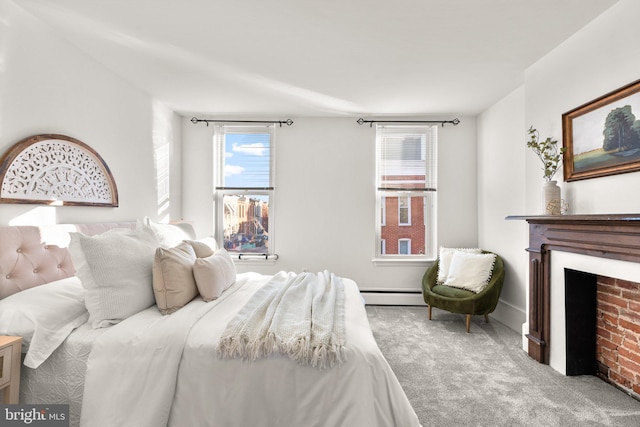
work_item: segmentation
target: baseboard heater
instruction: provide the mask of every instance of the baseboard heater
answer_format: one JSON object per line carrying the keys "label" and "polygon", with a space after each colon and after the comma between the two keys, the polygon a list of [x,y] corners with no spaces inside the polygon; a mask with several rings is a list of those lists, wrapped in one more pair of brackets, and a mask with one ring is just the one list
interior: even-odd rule
{"label": "baseboard heater", "polygon": [[422,291],[418,290],[404,290],[400,291],[396,290],[361,290],[359,291],[363,294],[369,293],[392,294],[422,294]]}
{"label": "baseboard heater", "polygon": [[382,290],[360,290],[366,304],[371,305],[425,305],[421,290],[392,290],[384,289]]}

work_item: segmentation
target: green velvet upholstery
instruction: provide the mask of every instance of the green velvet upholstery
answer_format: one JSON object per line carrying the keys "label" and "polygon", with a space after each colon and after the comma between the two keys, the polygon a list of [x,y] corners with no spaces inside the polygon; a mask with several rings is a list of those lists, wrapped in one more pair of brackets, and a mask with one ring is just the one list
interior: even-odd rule
{"label": "green velvet upholstery", "polygon": [[[484,315],[488,321],[488,314],[494,311],[497,305],[503,285],[504,279],[504,263],[500,256],[496,255],[495,263],[489,283],[481,292],[477,293],[436,283],[437,282],[439,259],[425,272],[422,282],[423,296],[425,302],[429,307],[429,319],[431,319],[431,308],[434,307],[454,313],[464,314],[467,315],[467,332],[469,332],[470,320],[470,315]],[[490,253],[487,250],[482,253]]]}

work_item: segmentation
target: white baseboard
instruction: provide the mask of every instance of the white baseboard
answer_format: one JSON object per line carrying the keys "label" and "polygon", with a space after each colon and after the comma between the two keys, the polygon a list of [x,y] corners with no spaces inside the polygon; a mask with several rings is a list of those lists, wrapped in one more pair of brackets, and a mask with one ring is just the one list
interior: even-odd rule
{"label": "white baseboard", "polygon": [[[421,293],[404,293],[400,292],[396,293],[390,292],[360,291],[367,305],[395,305],[400,306],[404,305],[417,306],[426,306],[423,297]],[[519,308],[500,300],[494,312],[489,316],[500,322],[519,333],[521,332],[522,326],[526,319],[526,315],[525,310]]]}
{"label": "white baseboard", "polygon": [[528,353],[528,340],[526,336],[529,332],[529,324],[530,323],[526,322],[522,325],[522,350]]}
{"label": "white baseboard", "polygon": [[421,293],[403,293],[381,292],[361,292],[366,304],[369,305],[410,305],[414,306],[418,305],[425,306],[424,300]]}
{"label": "white baseboard", "polygon": [[521,332],[523,323],[526,321],[526,314],[525,310],[517,307],[502,300],[499,300],[498,304],[494,312],[490,316],[517,332]]}

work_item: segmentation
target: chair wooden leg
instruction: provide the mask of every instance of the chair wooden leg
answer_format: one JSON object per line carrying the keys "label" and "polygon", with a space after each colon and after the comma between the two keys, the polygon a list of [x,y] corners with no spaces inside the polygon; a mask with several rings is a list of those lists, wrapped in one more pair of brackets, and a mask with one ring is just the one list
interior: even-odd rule
{"label": "chair wooden leg", "polygon": [[468,314],[466,316],[466,332],[469,333],[470,331],[471,320],[471,316],[472,315]]}
{"label": "chair wooden leg", "polygon": [[432,318],[432,307],[430,304],[428,307],[428,319],[431,320]]}
{"label": "chair wooden leg", "polygon": [[484,315],[486,323],[489,323],[489,318],[488,314],[486,314]]}

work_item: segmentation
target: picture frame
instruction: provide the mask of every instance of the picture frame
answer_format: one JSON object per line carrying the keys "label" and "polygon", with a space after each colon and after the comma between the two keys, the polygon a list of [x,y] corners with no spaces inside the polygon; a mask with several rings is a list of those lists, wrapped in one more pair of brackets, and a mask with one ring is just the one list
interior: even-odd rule
{"label": "picture frame", "polygon": [[640,171],[640,79],[572,110],[562,114],[563,143],[564,151],[563,165],[564,181],[572,181]]}

